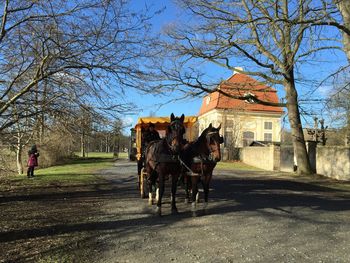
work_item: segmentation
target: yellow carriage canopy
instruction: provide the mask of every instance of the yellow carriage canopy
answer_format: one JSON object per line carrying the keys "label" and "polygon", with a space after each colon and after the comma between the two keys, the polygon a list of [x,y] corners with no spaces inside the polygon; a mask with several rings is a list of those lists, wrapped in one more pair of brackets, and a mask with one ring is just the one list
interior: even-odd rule
{"label": "yellow carriage canopy", "polygon": [[[155,124],[156,129],[159,130],[165,129],[165,127],[169,125],[170,121],[170,117],[140,117],[135,127],[135,129],[143,127],[144,128],[145,128],[151,123]],[[184,122],[185,128],[191,128],[197,121],[197,116],[185,116]]]}
{"label": "yellow carriage canopy", "polygon": [[[141,155],[141,131],[142,129],[146,129],[149,125],[151,123],[155,125],[155,129],[159,132],[161,137],[164,137],[166,128],[170,123],[170,117],[139,117],[138,121],[136,125],[135,124],[136,138],[137,158],[139,159]],[[186,130],[185,138],[189,141],[193,141],[198,135],[197,116],[185,116],[184,123]]]}

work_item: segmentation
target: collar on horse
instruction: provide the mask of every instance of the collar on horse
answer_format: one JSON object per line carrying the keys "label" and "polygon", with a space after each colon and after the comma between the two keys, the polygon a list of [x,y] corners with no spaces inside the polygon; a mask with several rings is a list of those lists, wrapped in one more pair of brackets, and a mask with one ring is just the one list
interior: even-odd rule
{"label": "collar on horse", "polygon": [[[203,175],[203,165],[206,164],[216,164],[217,162],[212,160],[211,158],[211,154],[218,149],[213,149],[213,151],[211,147],[207,147],[209,148],[209,153],[207,154],[199,153],[196,155],[192,157],[192,162],[195,163],[200,163],[201,165],[201,175]],[[199,174],[194,173],[191,169],[179,156],[178,159],[182,166],[186,168],[186,169],[190,174],[192,176],[198,176]],[[212,131],[205,134],[206,143],[211,135],[216,134],[218,134],[219,136],[219,131]],[[220,136],[219,143],[221,143],[223,142],[223,138]]]}

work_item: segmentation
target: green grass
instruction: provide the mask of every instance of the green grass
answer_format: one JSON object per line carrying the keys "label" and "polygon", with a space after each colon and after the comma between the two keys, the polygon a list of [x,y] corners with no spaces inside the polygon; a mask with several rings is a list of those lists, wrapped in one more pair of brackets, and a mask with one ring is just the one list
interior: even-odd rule
{"label": "green grass", "polygon": [[[87,157],[90,158],[114,158],[114,153],[97,152],[89,152],[88,154],[87,152]],[[118,155],[118,158],[124,159],[128,158],[128,153],[122,152],[121,151]],[[79,152],[75,152],[76,155],[81,157],[81,154]]]}
{"label": "green grass", "polygon": [[[97,152],[88,152],[90,153],[86,153],[86,157],[84,158],[114,158],[113,153]],[[77,152],[76,155],[80,157],[81,157],[81,154]]]}
{"label": "green grass", "polygon": [[242,162],[236,161],[222,161],[217,163],[216,169],[225,170],[261,170],[261,169],[251,166],[248,165]]}
{"label": "green grass", "polygon": [[[98,170],[107,168],[113,166],[113,160],[112,156],[105,157],[101,157],[104,155],[100,155],[100,157],[88,157],[83,158],[79,157],[70,159],[67,159],[65,164],[54,166],[47,168],[40,169],[36,169],[34,173],[36,178],[30,179],[27,178],[26,174],[22,175],[15,175],[5,178],[18,185],[38,186],[51,184],[51,183],[67,185],[74,184],[79,184],[93,182],[101,180],[97,175],[98,174]],[[1,182],[0,184],[0,190],[1,188]]]}
{"label": "green grass", "polygon": [[84,158],[78,158],[71,160],[71,163],[42,169],[36,170],[35,175],[37,176],[36,180],[45,180],[50,181],[54,180],[61,181],[83,181],[96,179],[95,175],[98,170],[106,168],[111,167],[113,163],[113,158],[95,157],[88,157]]}

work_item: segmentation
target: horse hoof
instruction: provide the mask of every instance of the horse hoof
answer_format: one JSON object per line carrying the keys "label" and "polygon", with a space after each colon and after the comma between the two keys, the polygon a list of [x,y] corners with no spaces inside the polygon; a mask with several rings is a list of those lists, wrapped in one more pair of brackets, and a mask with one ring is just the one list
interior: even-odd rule
{"label": "horse hoof", "polygon": [[173,214],[171,215],[175,215],[179,213],[178,212],[177,208],[172,208],[171,213]]}
{"label": "horse hoof", "polygon": [[187,198],[185,198],[185,204],[188,204],[189,203],[189,199]]}
{"label": "horse hoof", "polygon": [[153,205],[153,201],[152,200],[148,200],[148,205],[151,206]]}
{"label": "horse hoof", "polygon": [[204,210],[206,210],[208,206],[208,202],[204,202],[203,207]]}
{"label": "horse hoof", "polygon": [[194,212],[196,211],[196,203],[194,202],[192,202],[191,207],[191,211]]}
{"label": "horse hoof", "polygon": [[157,206],[155,210],[156,217],[157,216],[161,217],[161,208]]}

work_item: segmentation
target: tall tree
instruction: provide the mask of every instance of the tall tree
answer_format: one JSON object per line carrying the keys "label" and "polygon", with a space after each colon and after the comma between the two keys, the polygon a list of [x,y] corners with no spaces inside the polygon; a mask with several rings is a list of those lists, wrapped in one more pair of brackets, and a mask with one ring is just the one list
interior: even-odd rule
{"label": "tall tree", "polygon": [[350,1],[344,0],[336,0],[334,1],[338,8],[342,16],[343,20],[342,28],[338,26],[338,27],[341,31],[343,35],[343,40],[344,50],[347,56],[349,63],[350,61]]}
{"label": "tall tree", "polygon": [[[115,110],[121,106],[111,100],[121,96],[125,87],[142,87],[145,83],[147,67],[142,67],[147,59],[153,55],[150,49],[152,42],[149,20],[151,17],[142,12],[135,13],[129,10],[128,1],[120,0],[103,1],[99,0],[66,0],[48,1],[40,0],[34,1],[10,0],[3,0],[0,6],[2,11],[0,29],[0,131],[14,124],[8,117],[14,105],[26,102],[30,93],[37,89],[40,99],[46,100],[43,82],[50,84],[59,82],[59,87],[69,87],[78,94],[83,93],[90,96],[90,101],[104,109]],[[39,113],[35,111],[28,114],[24,111],[18,113],[19,119],[29,117]],[[79,100],[80,96],[71,96],[69,100]],[[70,86],[74,82],[75,86]]]}
{"label": "tall tree", "polygon": [[[287,108],[297,160],[299,173],[312,173],[306,149],[299,109],[298,92],[296,86],[297,68],[310,56],[319,51],[332,48],[342,48],[331,36],[325,36],[326,41],[316,41],[323,37],[321,28],[322,22],[328,18],[328,14],[323,14],[319,10],[315,1],[309,0],[279,0],[275,1],[263,0],[259,1],[251,0],[216,1],[200,0],[178,0],[185,10],[189,10],[191,17],[195,17],[195,24],[190,24],[170,27],[167,32],[170,40],[166,46],[167,50],[173,50],[172,56],[178,58],[175,68],[164,67],[163,70],[171,80],[192,88],[192,93],[221,91],[217,88],[212,88],[195,67],[189,67],[190,63],[205,60],[230,70],[254,76],[265,82],[278,87],[283,87],[285,92],[285,103],[279,103],[275,106],[283,106]],[[266,101],[258,101],[252,97],[258,103],[273,105]],[[236,66],[244,66],[244,70]],[[247,99],[243,95],[240,99]]]}
{"label": "tall tree", "polygon": [[330,112],[331,120],[338,124],[339,127],[341,127],[341,134],[344,138],[345,145],[350,145],[350,79],[349,75],[350,73],[350,69],[348,69],[343,71],[344,74],[338,75],[334,82],[334,87],[332,91],[328,96],[326,104],[326,109]]}

